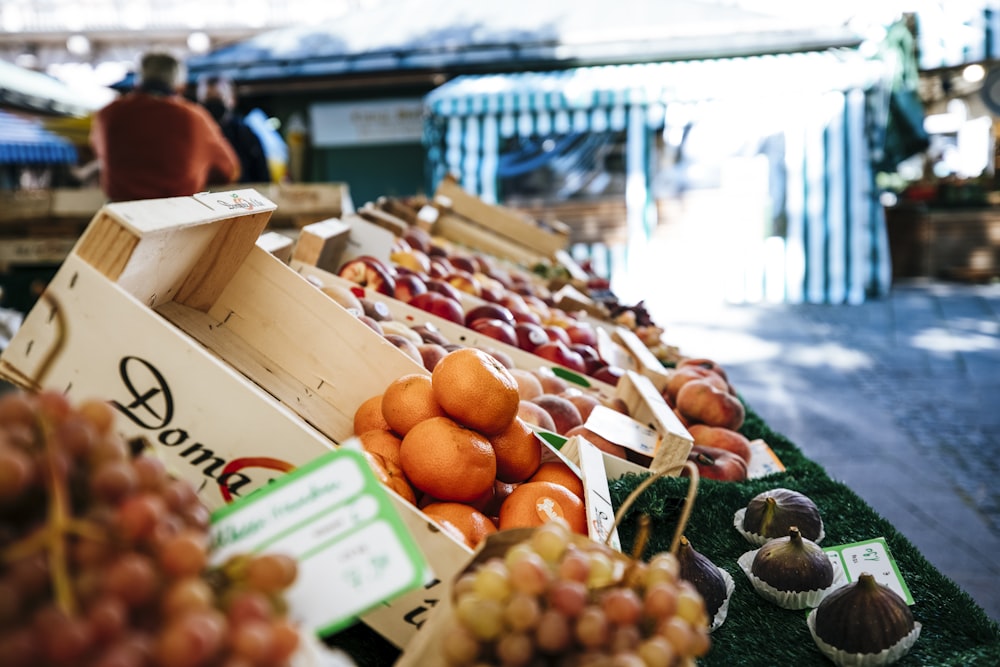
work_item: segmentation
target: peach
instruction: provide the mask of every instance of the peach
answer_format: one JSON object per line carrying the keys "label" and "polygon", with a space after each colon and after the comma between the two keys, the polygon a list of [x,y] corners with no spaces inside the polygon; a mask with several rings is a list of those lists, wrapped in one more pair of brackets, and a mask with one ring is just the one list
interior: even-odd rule
{"label": "peach", "polygon": [[555,432],[563,436],[570,429],[576,426],[582,425],[583,421],[578,408],[568,398],[553,394],[543,394],[534,398],[529,401],[543,408],[552,418],[555,424]]}
{"label": "peach", "polygon": [[420,365],[423,366],[424,363],[422,355],[416,344],[408,338],[402,335],[391,333],[386,333],[383,337]]}
{"label": "peach", "polygon": [[738,398],[727,391],[717,387],[710,380],[704,378],[689,381],[682,386],[677,395],[676,409],[689,422],[724,427],[736,431],[742,426],[745,416],[745,408]]}
{"label": "peach", "polygon": [[552,417],[545,409],[529,400],[520,400],[519,407],[517,416],[529,424],[550,432],[556,432],[556,425]]}
{"label": "peach", "polygon": [[584,423],[586,422],[595,406],[601,405],[601,401],[593,395],[584,392],[575,388],[570,388],[558,395],[568,398],[577,408]]}
{"label": "peach", "polygon": [[584,425],[579,425],[568,430],[564,435],[567,437],[578,435],[582,437],[599,449],[607,453],[623,459],[627,459],[627,451],[625,447],[609,440],[588,429]]}
{"label": "peach", "polygon": [[549,368],[542,368],[530,371],[540,380],[544,392],[551,394],[559,394],[566,390],[570,386],[568,382],[560,377],[556,376]]}
{"label": "peach", "polygon": [[677,394],[683,385],[692,380],[705,379],[709,381],[715,386],[728,392],[730,388],[728,383],[721,375],[710,369],[699,366],[681,366],[670,371],[666,385],[662,393],[669,405],[676,405]]}
{"label": "peach", "polygon": [[710,426],[703,424],[695,424],[688,427],[689,432],[693,438],[695,444],[723,449],[733,452],[749,463],[751,455],[751,447],[749,439],[737,431],[722,427]]}
{"label": "peach", "polygon": [[516,368],[509,369],[512,375],[518,383],[518,392],[522,400],[529,400],[544,393],[540,380],[533,374],[529,371],[523,369]]}
{"label": "peach", "polygon": [[434,343],[420,343],[417,347],[421,355],[425,369],[432,372],[436,365],[443,357],[447,355],[447,350],[441,345]]}

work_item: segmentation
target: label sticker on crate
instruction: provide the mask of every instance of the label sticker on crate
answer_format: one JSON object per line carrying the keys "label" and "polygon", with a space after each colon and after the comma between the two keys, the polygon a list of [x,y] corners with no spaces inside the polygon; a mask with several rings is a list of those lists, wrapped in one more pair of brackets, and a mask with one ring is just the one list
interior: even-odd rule
{"label": "label sticker on crate", "polygon": [[843,572],[846,583],[854,582],[862,573],[868,573],[879,583],[888,587],[896,593],[909,605],[914,605],[914,600],[883,537],[879,537],[869,540],[824,548],[834,568],[834,579],[838,578],[838,571]]}
{"label": "label sticker on crate", "polygon": [[361,452],[343,448],[321,456],[245,498],[217,510],[212,517],[213,564],[222,564],[232,555],[271,552],[291,554],[298,562],[298,578],[286,595],[292,616],[320,635],[331,634],[354,623],[361,614],[401,594],[422,586],[429,576],[426,561]]}

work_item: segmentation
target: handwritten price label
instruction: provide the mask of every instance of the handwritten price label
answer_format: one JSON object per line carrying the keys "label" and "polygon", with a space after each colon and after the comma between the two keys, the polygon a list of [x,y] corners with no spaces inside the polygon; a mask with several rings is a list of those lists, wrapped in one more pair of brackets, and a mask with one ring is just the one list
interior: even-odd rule
{"label": "handwritten price label", "polygon": [[835,571],[835,579],[838,569],[843,573],[847,583],[853,582],[863,573],[868,573],[878,582],[890,588],[910,605],[914,604],[913,598],[882,536],[871,540],[826,548],[824,550],[830,559]]}
{"label": "handwritten price label", "polygon": [[423,585],[428,571],[426,562],[388,496],[361,454],[349,449],[341,449],[322,456],[243,499],[217,510],[212,521],[213,561],[217,565],[236,553],[281,552],[297,558],[300,576],[286,595],[292,617],[324,636],[349,626],[362,614],[384,602]]}

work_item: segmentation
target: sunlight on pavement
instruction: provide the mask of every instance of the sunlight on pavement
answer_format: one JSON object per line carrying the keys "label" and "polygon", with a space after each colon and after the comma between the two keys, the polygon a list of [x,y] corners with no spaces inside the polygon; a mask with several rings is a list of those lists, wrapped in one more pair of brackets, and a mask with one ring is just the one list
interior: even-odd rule
{"label": "sunlight on pavement", "polygon": [[1000,349],[1000,341],[994,337],[974,333],[958,334],[943,328],[933,327],[919,332],[911,338],[911,342],[914,347],[936,352],[969,352],[996,349]]}

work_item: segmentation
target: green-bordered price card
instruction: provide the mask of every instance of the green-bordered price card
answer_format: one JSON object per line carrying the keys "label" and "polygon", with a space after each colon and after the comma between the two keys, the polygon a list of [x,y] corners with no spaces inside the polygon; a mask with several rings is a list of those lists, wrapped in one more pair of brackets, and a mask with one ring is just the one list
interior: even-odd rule
{"label": "green-bordered price card", "polygon": [[358,616],[384,602],[422,585],[429,575],[428,565],[384,488],[359,452],[344,448],[323,455],[247,497],[217,510],[212,516],[213,564],[220,564],[233,555],[269,552],[286,553],[298,559],[299,577],[286,595],[293,618],[323,637],[353,624]]}
{"label": "green-bordered price card", "polygon": [[865,541],[824,548],[835,569],[834,574],[836,579],[837,569],[844,572],[846,583],[854,582],[862,573],[869,573],[879,583],[888,587],[896,593],[909,605],[914,605],[914,600],[883,537],[880,537]]}

